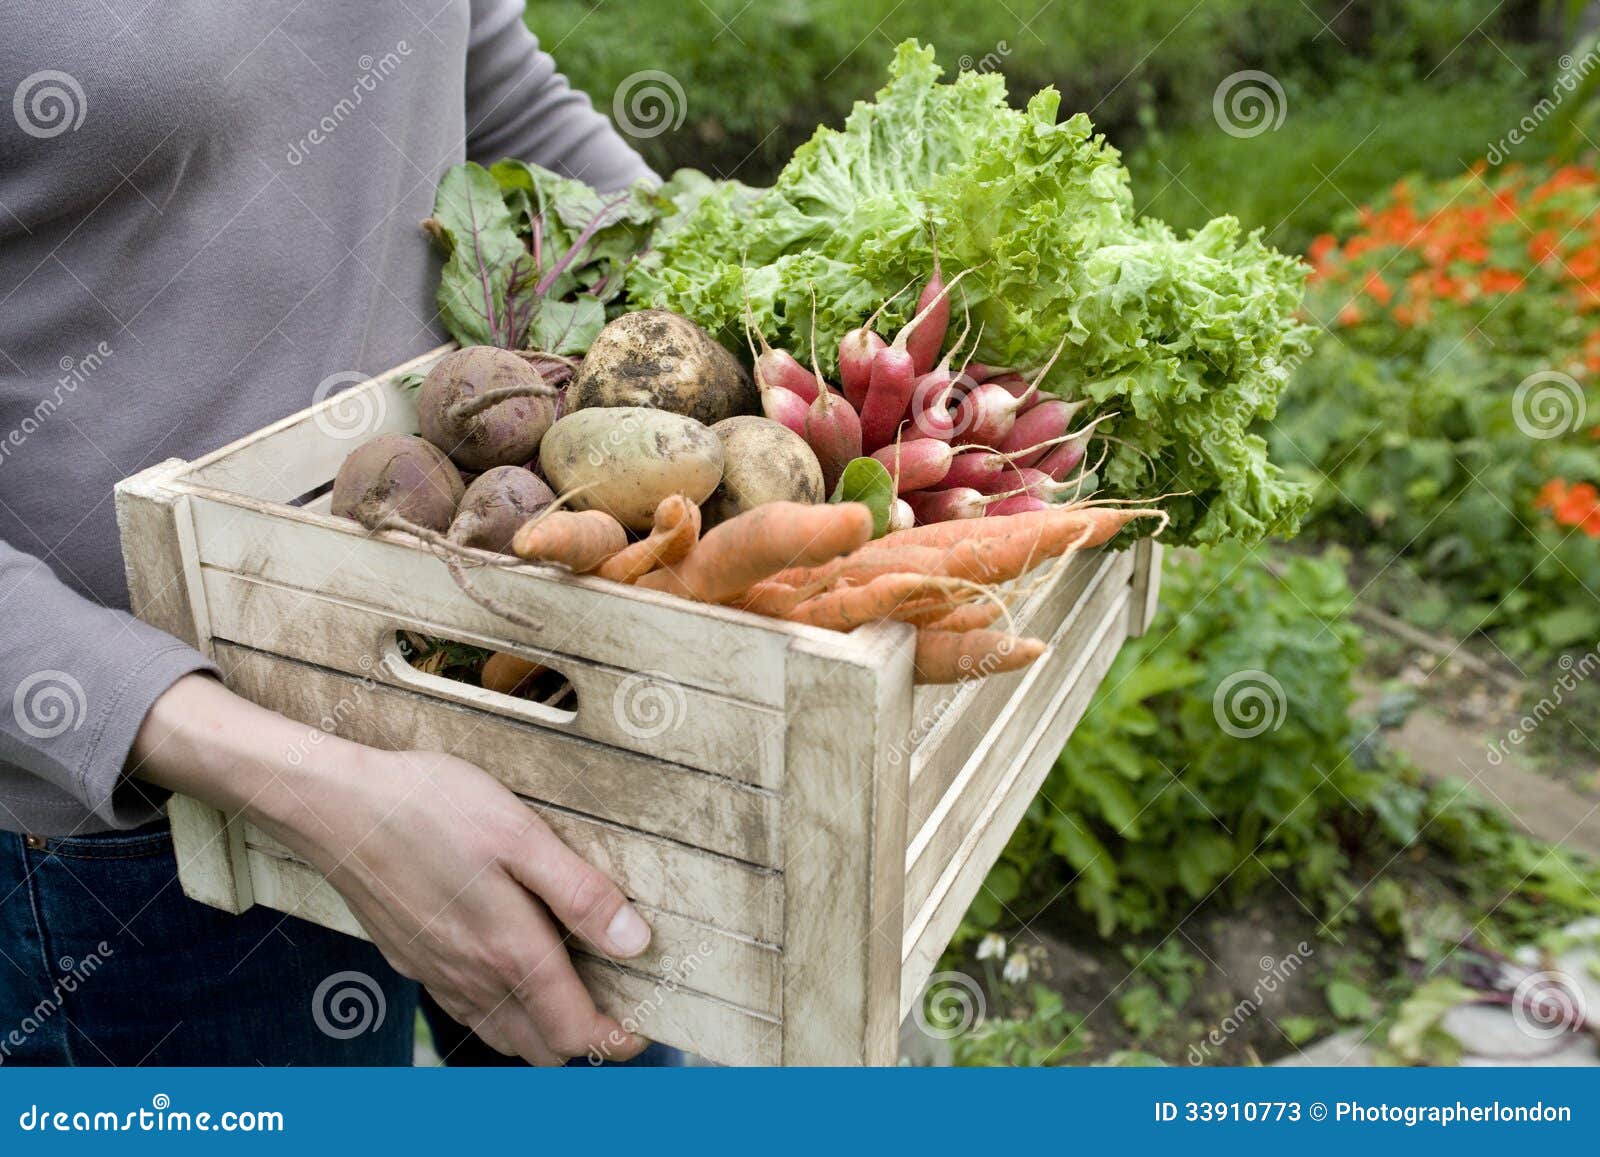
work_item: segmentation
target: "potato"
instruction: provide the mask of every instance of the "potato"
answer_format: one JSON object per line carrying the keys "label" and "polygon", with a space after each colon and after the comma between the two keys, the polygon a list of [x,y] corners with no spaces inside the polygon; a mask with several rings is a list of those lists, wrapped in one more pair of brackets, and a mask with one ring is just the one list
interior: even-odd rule
{"label": "potato", "polygon": [[825,500],[822,471],[816,455],[799,435],[777,422],[762,417],[738,416],[720,421],[710,428],[722,444],[724,463],[722,483],[701,508],[707,528],[747,510],[774,500],[816,504]]}
{"label": "potato", "polygon": [[724,460],[721,441],[709,428],[691,418],[646,407],[589,408],[566,414],[547,431],[540,445],[540,469],[559,494],[571,494],[567,504],[576,510],[606,510],[632,531],[649,530],[657,504],[670,494],[681,493],[696,503],[703,502],[716,488],[722,477]]}
{"label": "potato", "polygon": [[645,310],[623,315],[607,324],[592,344],[564,397],[567,413],[587,408],[639,406],[674,412],[709,425],[732,416],[760,413],[760,393],[736,359],[697,324],[664,310]]}

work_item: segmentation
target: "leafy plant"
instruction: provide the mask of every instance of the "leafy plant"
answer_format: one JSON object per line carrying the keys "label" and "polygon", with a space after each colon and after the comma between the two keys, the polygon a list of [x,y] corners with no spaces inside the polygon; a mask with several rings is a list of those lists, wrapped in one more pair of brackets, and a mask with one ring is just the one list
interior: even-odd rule
{"label": "leafy plant", "polygon": [[[1348,890],[1339,828],[1356,820],[1349,809],[1369,807],[1384,779],[1378,771],[1352,758],[1351,675],[1359,659],[1359,633],[1345,618],[1351,595],[1338,561],[1291,557],[1274,575],[1254,553],[1231,547],[1170,561],[1164,579],[1162,616],[1151,633],[1126,645],[973,907],[969,918],[981,927],[1004,923],[1062,890],[1095,918],[1102,933],[1145,930],[1184,912],[1217,893],[1237,897],[1275,874],[1305,896],[1323,896],[1332,911]],[[1267,713],[1249,721],[1252,702]]]}
{"label": "leafy plant", "polygon": [[1061,995],[1042,983],[1036,982],[1027,987],[1025,999],[1012,1015],[987,1019],[968,1032],[952,1039],[953,1062],[962,1066],[1033,1066],[1062,1064],[1085,1050],[1089,1044],[1081,1030],[1082,1016],[1067,1010]]}
{"label": "leafy plant", "polygon": [[1269,435],[1275,454],[1317,486],[1316,515],[1324,532],[1380,545],[1383,563],[1400,553],[1445,596],[1401,610],[1455,633],[1493,628],[1507,649],[1524,652],[1594,640],[1600,628],[1600,448],[1592,418],[1600,413],[1600,227],[1600,170],[1576,166],[1477,172],[1446,182],[1405,181],[1311,247],[1315,268],[1307,308],[1329,329],[1316,354],[1303,366]]}

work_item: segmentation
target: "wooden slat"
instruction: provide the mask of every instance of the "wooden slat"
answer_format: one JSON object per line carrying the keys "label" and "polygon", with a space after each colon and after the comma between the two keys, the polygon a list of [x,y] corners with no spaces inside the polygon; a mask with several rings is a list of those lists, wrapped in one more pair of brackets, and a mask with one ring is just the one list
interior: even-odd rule
{"label": "wooden slat", "polygon": [[[927,731],[912,754],[910,775],[909,828],[912,833],[919,831],[1003,714],[1025,688],[1040,688],[1040,663],[1060,663],[1063,657],[1056,655],[1037,662],[1032,668],[960,684],[960,691],[930,728],[922,725],[920,716],[913,732]],[[1062,580],[1044,595],[1024,633],[1034,634],[1050,642],[1070,641],[1071,632],[1093,622],[1083,617],[1082,606],[1096,594],[1127,583],[1132,561],[1126,554],[1096,554],[1063,575]]]}
{"label": "wooden slat", "polygon": [[[628,962],[629,969],[775,1018],[780,1006],[780,954],[776,948],[709,927],[641,903],[636,905],[653,932],[647,953]],[[256,829],[251,829],[248,862],[258,904],[364,939],[369,939],[340,895],[315,868],[294,858],[287,850]],[[581,955],[575,940],[568,947]]]}
{"label": "wooden slat", "polygon": [[687,602],[668,595],[541,567],[479,568],[470,573],[476,588],[543,621],[543,629],[530,632],[475,604],[457,588],[442,563],[417,541],[401,535],[370,536],[350,521],[194,491],[191,498],[202,564],[282,585],[392,609],[397,618],[412,617],[450,634],[490,635],[553,653],[580,655],[598,663],[645,672],[669,672],[675,682],[748,702],[780,708],[784,701],[783,655],[791,638],[824,636],[827,632],[722,608]]}
{"label": "wooden slat", "polygon": [[[773,944],[781,942],[782,885],[776,871],[536,800],[530,801],[556,833],[636,898],[659,908]],[[412,729],[417,720],[455,709],[384,688],[363,689],[357,681],[330,672],[222,645],[219,649],[229,684],[245,696],[316,728],[331,704],[348,704],[335,729],[341,736],[376,747],[398,750],[423,749]],[[615,806],[627,806],[628,792],[621,792]],[[434,711],[418,711],[418,702]]]}
{"label": "wooden slat", "polygon": [[1032,801],[1066,741],[1078,723],[1126,636],[1128,603],[1125,592],[1099,634],[1099,643],[1084,654],[1086,664],[1075,678],[1058,682],[1056,693],[1006,764],[1008,775],[995,788],[982,808],[962,831],[952,826],[940,830],[941,844],[925,850],[926,863],[933,866],[936,857],[943,857],[943,865],[917,909],[911,906],[908,887],[907,912],[915,912],[906,925],[900,1007],[902,1016],[908,1014],[978,891]]}
{"label": "wooden slat", "polygon": [[1024,672],[1026,676],[1000,711],[993,716],[986,734],[926,820],[912,830],[907,853],[906,908],[917,911],[991,797],[1013,773],[1015,760],[1027,747],[1030,735],[1042,721],[1048,721],[1057,695],[1087,681],[1091,693],[1125,638],[1125,628],[1112,634],[1112,622],[1125,621],[1132,559],[1124,554],[1060,627],[1047,655]]}
{"label": "wooden slat", "polygon": [[[599,1007],[643,1035],[723,1064],[776,1064],[779,1059],[774,1020],[690,987],[690,982],[703,983],[711,963],[696,954],[679,959],[697,961],[692,965],[677,964],[668,979],[624,970],[596,957],[574,956],[576,969]],[[293,860],[253,850],[249,862],[260,904],[356,936],[365,936],[340,897],[313,868]]]}
{"label": "wooden slat", "polygon": [[913,632],[902,623],[870,626],[830,643],[797,639],[790,652],[785,820],[786,824],[783,1063],[789,1065],[893,1064],[897,1050],[905,828],[906,761],[891,761],[890,752],[905,743],[910,721]]}
{"label": "wooden slat", "polygon": [[1129,637],[1138,637],[1145,634],[1158,609],[1163,549],[1162,544],[1153,539],[1145,538],[1134,544],[1135,565],[1132,583],[1133,590],[1130,603]]}
{"label": "wooden slat", "polygon": [[334,734],[382,748],[442,751],[480,766],[520,795],[765,867],[777,867],[780,861],[779,797],[772,792],[578,739],[553,735],[540,728],[289,660],[219,642],[216,655],[228,684],[246,698]]}
{"label": "wooden slat", "polygon": [[[424,371],[453,346],[441,346],[372,379],[345,388],[322,401],[197,460],[185,476],[185,481],[259,499],[282,502],[301,496],[333,478],[344,458],[363,440],[384,432],[412,433],[417,429],[414,395],[394,383],[401,374]],[[312,398],[319,383],[304,382],[304,397]]]}
{"label": "wooden slat", "polygon": [[[199,570],[188,497],[175,489],[175,478],[188,468],[183,460],[171,459],[119,483],[115,489],[115,504],[132,610],[140,619],[210,654],[212,650],[208,614],[196,577]],[[175,796],[167,804],[180,880],[186,895],[235,914],[252,907],[253,900],[241,837],[222,811],[189,797]]]}
{"label": "wooden slat", "polygon": [[[535,753],[559,764],[567,754],[587,760],[595,757],[592,748],[564,744],[562,736],[576,736],[773,789],[781,784],[783,720],[780,710],[744,703],[665,679],[656,680],[574,656],[521,647],[517,652],[555,668],[575,686],[577,716],[419,671],[405,662],[395,647],[396,630],[405,629],[436,636],[444,632],[440,625],[396,615],[366,603],[285,587],[206,567],[203,572],[207,603],[213,608],[212,629],[217,637],[393,686],[405,687],[431,698],[446,698],[502,720],[509,717],[553,732],[535,739],[536,748],[516,753],[520,763]],[[457,631],[449,636],[456,641],[493,649],[503,646],[499,636]],[[698,790],[691,779],[683,790],[692,797]]]}

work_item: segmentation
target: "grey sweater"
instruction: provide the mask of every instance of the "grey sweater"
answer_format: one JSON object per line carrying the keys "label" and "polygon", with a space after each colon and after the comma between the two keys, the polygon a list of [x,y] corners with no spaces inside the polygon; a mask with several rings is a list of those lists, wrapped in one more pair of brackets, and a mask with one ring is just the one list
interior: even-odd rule
{"label": "grey sweater", "polygon": [[437,260],[419,229],[441,172],[461,160],[520,156],[610,190],[651,174],[583,94],[573,92],[522,24],[522,0],[431,0],[423,5],[321,0],[167,0],[147,5],[102,4],[101,0],[0,1],[0,372],[0,829],[54,835],[139,825],[157,816],[160,798],[123,774],[130,745],[151,703],[182,674],[209,668],[203,655],[130,617],[111,497],[114,482],[166,457],[196,457],[310,404],[316,385],[335,373],[378,372],[442,340],[434,306]]}

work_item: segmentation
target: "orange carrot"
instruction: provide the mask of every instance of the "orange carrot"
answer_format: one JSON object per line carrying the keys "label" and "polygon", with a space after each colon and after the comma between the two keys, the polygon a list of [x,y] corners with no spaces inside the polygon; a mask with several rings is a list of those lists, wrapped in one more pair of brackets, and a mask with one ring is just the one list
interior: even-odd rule
{"label": "orange carrot", "polygon": [[866,623],[892,618],[901,607],[925,596],[942,594],[951,588],[952,580],[919,574],[892,572],[862,585],[843,587],[823,593],[803,602],[787,617],[793,621],[847,632]]}
{"label": "orange carrot", "polygon": [[1001,632],[986,630],[959,632],[923,628],[918,630],[914,662],[916,683],[951,683],[1018,669],[1035,661],[1045,650],[1045,642],[1033,638],[1013,636]]}
{"label": "orange carrot", "polygon": [[861,503],[817,504],[772,501],[738,515],[710,530],[681,562],[646,574],[637,585],[704,602],[721,603],[733,601],[754,585],[778,572],[796,566],[816,566],[857,549],[870,538],[874,525],[870,509]]}
{"label": "orange carrot", "polygon": [[906,545],[929,546],[948,548],[970,539],[985,541],[1001,538],[1022,530],[1036,530],[1042,558],[1059,552],[1089,530],[1089,536],[1080,544],[1080,548],[1092,548],[1108,541],[1130,521],[1144,517],[1159,517],[1164,527],[1168,515],[1155,508],[1130,509],[1079,503],[1011,515],[928,524],[890,533],[872,544],[874,550]]}
{"label": "orange carrot", "polygon": [[817,587],[794,587],[775,581],[762,581],[754,584],[729,605],[758,614],[778,618],[786,618],[802,602],[817,592]]}
{"label": "orange carrot", "polygon": [[675,494],[662,499],[654,513],[652,531],[645,539],[627,546],[600,565],[595,573],[600,577],[623,583],[633,583],[652,570],[681,561],[698,540],[701,526],[700,508],[683,494]]}
{"label": "orange carrot", "polygon": [[480,672],[480,684],[486,689],[508,695],[512,695],[539,674],[547,669],[543,666],[518,656],[501,652],[497,652],[490,655]]}
{"label": "orange carrot", "polygon": [[932,628],[937,630],[960,633],[981,629],[987,627],[1002,615],[1003,608],[1000,603],[993,601],[979,601],[960,606],[951,611],[947,615],[928,624]]}
{"label": "orange carrot", "polygon": [[599,510],[578,512],[561,510],[547,511],[524,524],[513,537],[512,550],[525,560],[561,564],[578,573],[590,571],[627,546],[627,534],[619,521],[609,514]]}
{"label": "orange carrot", "polygon": [[796,586],[819,584],[859,585],[889,573],[941,573],[945,552],[935,548],[907,546],[892,550],[875,550],[875,543],[869,543],[858,550],[821,566],[791,568],[772,576],[773,580]]}

